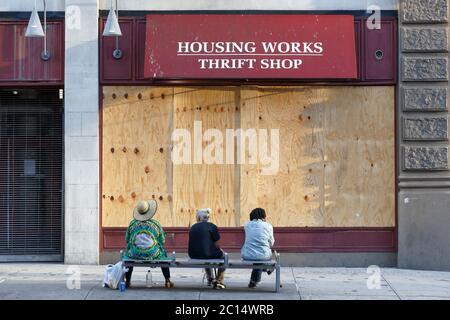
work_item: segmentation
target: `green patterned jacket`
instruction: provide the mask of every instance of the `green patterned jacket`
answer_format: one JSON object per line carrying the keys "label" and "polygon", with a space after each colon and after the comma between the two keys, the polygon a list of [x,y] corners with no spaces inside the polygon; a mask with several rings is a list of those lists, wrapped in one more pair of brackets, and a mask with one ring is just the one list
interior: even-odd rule
{"label": "green patterned jacket", "polygon": [[126,240],[127,246],[125,256],[132,259],[155,260],[167,259],[167,255],[164,249],[165,237],[165,233],[158,221],[151,219],[144,221],[132,220],[128,228],[126,234]]}

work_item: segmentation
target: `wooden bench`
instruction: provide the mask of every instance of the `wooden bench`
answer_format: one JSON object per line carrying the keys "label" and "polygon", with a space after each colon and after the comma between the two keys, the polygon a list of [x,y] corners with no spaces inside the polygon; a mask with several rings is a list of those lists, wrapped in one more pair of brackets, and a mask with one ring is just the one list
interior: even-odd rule
{"label": "wooden bench", "polygon": [[125,267],[141,267],[154,268],[158,267],[179,268],[210,268],[217,269],[215,268],[238,269],[261,269],[275,271],[275,292],[279,292],[279,288],[281,287],[281,276],[280,255],[276,251],[272,252],[274,257],[270,260],[266,261],[233,260],[229,260],[228,253],[224,253],[224,259],[191,259],[187,258],[181,259],[177,259],[174,251],[172,256],[165,260],[144,260],[130,259],[123,256],[123,251],[120,251],[122,261]]}

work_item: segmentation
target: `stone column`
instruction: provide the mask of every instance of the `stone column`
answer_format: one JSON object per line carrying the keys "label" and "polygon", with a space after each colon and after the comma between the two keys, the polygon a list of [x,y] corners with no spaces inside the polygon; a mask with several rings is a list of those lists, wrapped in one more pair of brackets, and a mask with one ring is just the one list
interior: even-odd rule
{"label": "stone column", "polygon": [[399,176],[398,215],[398,266],[404,268],[450,270],[450,186],[448,126],[449,68],[449,45],[448,41],[449,23],[448,0],[401,0],[399,10],[399,31],[400,35],[399,58],[400,63],[397,112]]}
{"label": "stone column", "polygon": [[98,210],[99,188],[99,119],[98,115],[99,105],[98,42],[98,9],[97,0],[66,0],[65,54],[65,263],[78,264],[98,264],[99,248],[99,219]]}

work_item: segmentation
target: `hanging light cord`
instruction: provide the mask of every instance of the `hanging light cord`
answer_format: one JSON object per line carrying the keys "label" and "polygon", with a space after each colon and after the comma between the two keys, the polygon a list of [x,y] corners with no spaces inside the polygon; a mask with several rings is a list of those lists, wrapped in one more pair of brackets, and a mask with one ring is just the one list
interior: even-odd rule
{"label": "hanging light cord", "polygon": [[[119,18],[118,5],[117,0],[115,0],[116,8],[117,23],[120,25],[119,22]],[[120,37],[116,36],[116,50],[120,49],[119,48],[119,38]]]}
{"label": "hanging light cord", "polygon": [[44,54],[47,55],[47,29],[46,12],[46,0],[43,0],[44,4]]}

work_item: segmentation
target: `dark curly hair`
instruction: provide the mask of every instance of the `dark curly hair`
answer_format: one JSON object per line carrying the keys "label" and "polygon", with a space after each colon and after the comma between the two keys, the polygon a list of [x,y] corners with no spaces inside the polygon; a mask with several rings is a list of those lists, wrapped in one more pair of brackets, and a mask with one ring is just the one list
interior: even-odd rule
{"label": "dark curly hair", "polygon": [[265,219],[266,217],[266,213],[264,209],[260,208],[256,208],[252,210],[250,214],[250,220]]}

